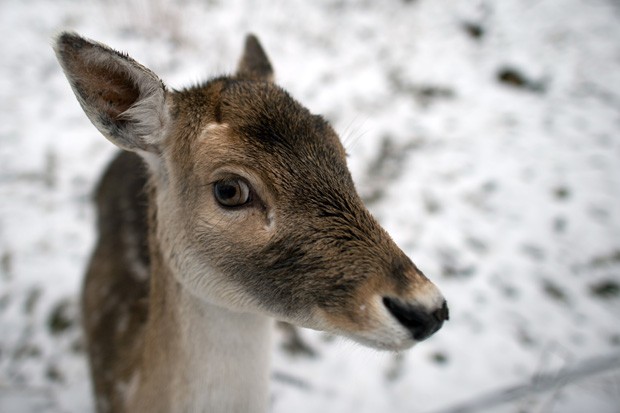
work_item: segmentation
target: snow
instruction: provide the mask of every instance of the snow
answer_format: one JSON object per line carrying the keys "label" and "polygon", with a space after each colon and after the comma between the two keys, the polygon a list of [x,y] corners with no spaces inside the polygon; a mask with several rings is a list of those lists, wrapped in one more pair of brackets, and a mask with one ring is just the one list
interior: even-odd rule
{"label": "snow", "polygon": [[[547,375],[558,374],[558,386],[474,410],[484,412],[542,411],[547,412],[620,412],[620,293],[620,8],[613,0],[348,1],[144,1],[6,0],[0,3],[0,392],[0,411],[92,412],[88,375],[80,336],[78,307],[81,278],[95,238],[90,196],[95,183],[114,151],[84,116],[54,58],[50,40],[61,30],[73,30],[125,51],[155,71],[172,87],[181,87],[235,67],[246,32],[258,34],[277,71],[278,82],[314,112],[324,114],[344,138],[356,184],[374,215],[448,298],[452,318],[437,335],[406,353],[382,353],[319,332],[300,330],[301,337],[316,353],[316,357],[284,351],[285,334],[280,333],[274,346],[272,412],[443,412]],[[562,373],[602,357],[611,357],[609,368],[566,382]]]}

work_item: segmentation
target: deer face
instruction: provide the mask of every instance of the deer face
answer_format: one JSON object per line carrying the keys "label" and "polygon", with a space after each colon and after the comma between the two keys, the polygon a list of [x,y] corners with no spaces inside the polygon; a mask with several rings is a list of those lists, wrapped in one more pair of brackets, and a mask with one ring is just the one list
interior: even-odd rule
{"label": "deer face", "polygon": [[[170,257],[183,256],[179,251],[192,251],[180,272],[191,290],[220,305],[239,310],[264,312],[293,323],[346,335],[371,346],[394,349],[404,348],[429,335],[439,328],[445,317],[444,301],[438,291],[395,244],[369,213],[358,196],[346,164],[345,151],[333,129],[320,117],[313,115],[278,87],[270,83],[239,79],[220,79],[197,90],[182,92],[173,98],[181,109],[179,136],[170,140],[173,159],[166,164],[181,166],[171,173],[177,191],[173,198],[183,200],[173,209],[179,216],[174,227],[182,227],[183,236],[172,236]],[[181,138],[188,120],[197,118],[214,113],[203,121],[195,136]],[[185,99],[203,93],[210,106],[206,109],[186,106]],[[408,317],[415,328],[406,327]]]}
{"label": "deer face", "polygon": [[[150,166],[157,195],[157,241],[165,261],[182,287],[206,301],[238,311],[263,313],[303,326],[339,333],[376,348],[404,349],[437,331],[448,317],[446,303],[437,289],[396,245],[362,205],[346,165],[345,152],[336,134],[322,118],[315,116],[271,82],[272,68],[255,38],[249,37],[237,74],[179,92],[168,92],[153,74],[126,57],[101,46],[73,38],[60,43],[58,55],[71,57],[63,66],[87,114],[104,135],[123,148],[142,153]],[[82,84],[88,73],[109,73],[104,83],[113,85],[104,100]]]}

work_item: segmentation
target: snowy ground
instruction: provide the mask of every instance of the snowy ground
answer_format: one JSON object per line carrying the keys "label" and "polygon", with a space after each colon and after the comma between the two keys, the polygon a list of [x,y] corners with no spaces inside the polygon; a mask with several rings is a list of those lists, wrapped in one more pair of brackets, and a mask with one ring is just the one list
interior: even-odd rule
{"label": "snowy ground", "polygon": [[78,322],[77,301],[83,270],[94,240],[91,190],[113,150],[82,114],[52,54],[50,38],[61,29],[71,29],[126,51],[159,74],[175,88],[234,68],[246,32],[257,32],[275,65],[280,83],[313,111],[324,114],[341,134],[350,154],[350,167],[368,206],[413,260],[442,288],[450,304],[451,320],[434,338],[403,354],[379,353],[321,333],[301,330],[301,338],[315,353],[288,351],[283,331],[274,347],[273,412],[452,412],[458,407],[470,412],[620,412],[620,4],[615,0],[343,1],[258,1],[188,0],[176,2],[137,0],[78,1],[2,0],[0,12],[0,412],[86,412],[92,409]]}

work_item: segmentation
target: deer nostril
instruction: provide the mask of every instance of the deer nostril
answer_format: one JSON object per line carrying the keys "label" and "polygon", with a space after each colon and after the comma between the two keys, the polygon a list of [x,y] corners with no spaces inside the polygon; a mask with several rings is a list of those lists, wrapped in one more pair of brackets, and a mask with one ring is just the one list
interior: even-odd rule
{"label": "deer nostril", "polygon": [[432,314],[438,322],[448,321],[449,319],[449,310],[447,306],[447,303],[444,299],[442,307],[434,311]]}
{"label": "deer nostril", "polygon": [[429,337],[441,328],[444,321],[448,320],[449,314],[447,303],[444,301],[441,307],[433,311],[429,311],[418,305],[406,304],[399,300],[388,297],[384,297],[383,302],[386,307],[393,316],[405,327],[410,331],[415,340],[421,341]]}

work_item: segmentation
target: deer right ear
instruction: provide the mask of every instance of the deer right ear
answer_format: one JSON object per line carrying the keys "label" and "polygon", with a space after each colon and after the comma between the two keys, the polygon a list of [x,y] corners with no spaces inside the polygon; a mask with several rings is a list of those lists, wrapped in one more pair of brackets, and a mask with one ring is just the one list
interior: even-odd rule
{"label": "deer right ear", "polygon": [[114,144],[126,150],[135,151],[159,152],[169,118],[168,108],[165,103],[166,91],[164,84],[155,74],[129,57],[101,44],[87,40],[73,33],[64,33],[57,37],[54,48],[56,55],[77,98],[87,116],[102,134]]}
{"label": "deer right ear", "polygon": [[265,81],[272,82],[274,78],[274,72],[271,64],[257,37],[251,34],[246,37],[244,52],[239,62],[236,74],[237,78],[252,80]]}

